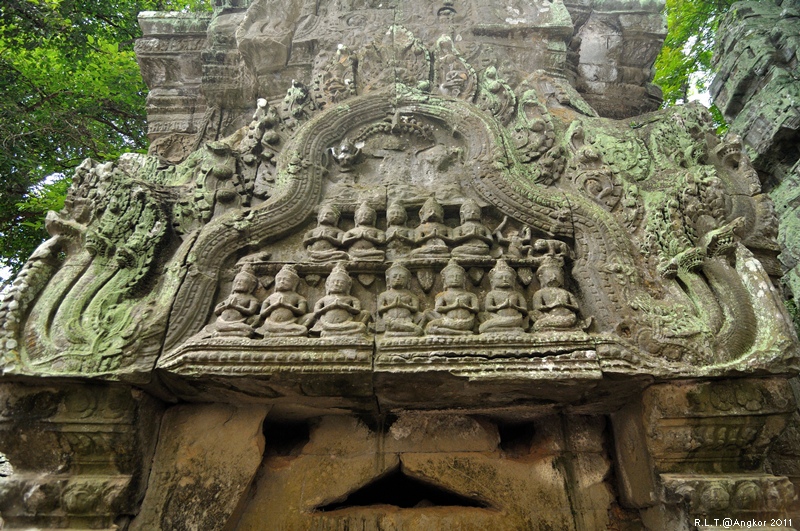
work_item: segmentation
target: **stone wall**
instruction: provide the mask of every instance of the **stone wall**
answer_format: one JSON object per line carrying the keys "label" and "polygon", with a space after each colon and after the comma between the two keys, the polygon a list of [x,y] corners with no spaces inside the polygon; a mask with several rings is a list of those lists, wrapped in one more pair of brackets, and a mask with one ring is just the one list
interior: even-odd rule
{"label": "stone wall", "polygon": [[800,261],[800,176],[800,92],[798,54],[800,47],[800,2],[784,1],[737,2],[720,26],[714,59],[718,72],[711,87],[712,97],[730,125],[730,131],[740,136],[747,152],[759,173],[765,188],[775,202],[776,214],[780,220],[779,240],[782,252],[780,258],[786,272],[784,278],[789,293],[800,296],[800,276],[798,268]]}
{"label": "stone wall", "polygon": [[797,407],[792,387],[800,356],[796,334],[773,279],[780,274],[775,211],[738,138],[718,139],[708,110],[696,105],[657,110],[658,92],[650,86],[651,66],[664,31],[660,2],[625,1],[333,0],[219,1],[212,16],[146,12],[137,52],[150,92],[151,155],[127,154],[108,164],[87,160],[77,170],[62,212],[48,214],[49,239],[36,250],[0,303],[0,510],[7,529],[365,529],[687,530],[727,518],[772,529],[791,529],[796,510]]}

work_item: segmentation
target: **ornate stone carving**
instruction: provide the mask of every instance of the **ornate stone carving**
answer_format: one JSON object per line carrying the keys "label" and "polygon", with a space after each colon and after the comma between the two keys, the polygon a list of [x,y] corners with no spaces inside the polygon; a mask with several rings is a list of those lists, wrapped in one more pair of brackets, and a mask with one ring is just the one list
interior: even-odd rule
{"label": "ornate stone carving", "polygon": [[272,335],[283,336],[305,336],[308,331],[307,327],[299,321],[308,313],[308,305],[306,299],[296,292],[297,286],[300,279],[293,266],[285,265],[275,277],[275,288],[274,293],[267,297],[261,305],[260,316],[264,320],[262,326],[257,331],[266,336]]}
{"label": "ornate stone carving", "polygon": [[534,252],[543,253],[542,259],[538,266],[536,273],[540,287],[533,295],[531,307],[533,322],[533,329],[538,332],[549,330],[585,328],[592,322],[580,323],[578,317],[579,306],[576,297],[564,288],[565,280],[564,270],[565,264],[565,257],[570,253],[564,243],[556,240],[537,240],[532,247]]}
{"label": "ornate stone carving", "polygon": [[487,293],[484,303],[484,309],[487,314],[485,320],[480,324],[479,333],[523,333],[527,327],[527,304],[523,295],[515,289],[516,273],[501,258],[489,273],[492,290]]}
{"label": "ornate stone carving", "polygon": [[450,253],[447,243],[450,241],[450,228],[443,223],[443,210],[434,197],[430,197],[423,205],[419,212],[420,223],[415,232],[414,237],[417,248],[413,250],[411,254],[415,256],[447,257]]}
{"label": "ornate stone carving", "polygon": [[355,227],[344,234],[342,238],[342,245],[348,248],[348,254],[351,260],[374,261],[383,261],[385,257],[385,252],[377,247],[383,245],[386,239],[384,232],[375,227],[377,212],[365,202],[358,207],[355,213]]}
{"label": "ornate stone carving", "polygon": [[398,258],[407,255],[415,241],[414,230],[406,226],[408,217],[406,210],[401,203],[393,202],[387,209],[387,229],[385,235],[387,246],[387,258],[392,259]]}
{"label": "ornate stone carving", "polygon": [[[509,528],[542,527],[543,520],[463,478],[508,477],[510,493],[524,488],[539,462],[552,480],[537,491],[567,508],[546,524],[556,529],[680,528],[691,514],[781,514],[793,492],[780,473],[768,474],[766,456],[796,408],[783,378],[797,369],[797,340],[771,281],[776,272],[774,215],[736,138],[717,139],[708,113],[696,106],[666,109],[624,121],[623,97],[637,110],[652,108],[648,60],[661,27],[656,5],[514,1],[502,5],[483,2],[254,0],[217,2],[205,43],[187,42],[196,86],[170,85],[148,72],[159,105],[173,93],[200,94],[178,128],[156,118],[155,156],[127,155],[112,163],[86,162],[78,169],[63,212],[48,217],[50,235],[0,301],[2,373],[27,383],[46,373],[58,389],[72,378],[123,381],[173,402],[253,404],[247,425],[258,432],[267,409],[266,435],[274,422],[298,423],[280,431],[284,439],[244,452],[265,464],[238,477],[260,482],[224,490],[224,501],[209,502],[210,522],[223,528],[254,521],[279,490],[304,516],[292,521],[281,507],[274,520],[306,528],[427,521],[434,530],[480,521],[494,528],[499,514],[515,515]],[[112,526],[112,515],[133,514],[130,472],[32,477],[17,444],[5,453],[14,471],[3,482],[0,509],[13,527]],[[79,467],[107,467],[108,456],[120,454],[112,431],[85,428],[115,408],[93,408],[97,398],[43,393],[29,411],[69,411],[75,430],[40,430]],[[190,525],[177,505],[203,499],[192,472],[179,482],[159,465],[139,528]],[[331,464],[353,462],[372,452],[392,462],[364,460],[358,480],[318,488],[313,503],[277,476],[306,468],[337,473]],[[363,494],[399,492],[419,478],[435,487],[429,503],[455,503],[455,510],[347,506]],[[199,32],[200,22],[185,31],[147,16],[144,67],[152,68],[159,52],[175,58],[180,38]],[[482,433],[469,460],[418,436],[430,426],[445,434]],[[368,423],[369,452],[350,447],[357,415]],[[341,430],[336,449],[311,433]],[[417,411],[421,420],[393,420],[403,411]],[[173,433],[181,420],[169,415],[163,433]],[[607,416],[613,417],[613,439],[601,425]],[[618,470],[609,475],[611,441]],[[444,420],[428,411],[460,411]],[[62,515],[33,523],[32,514]]]}
{"label": "ornate stone carving", "polygon": [[333,269],[325,283],[325,295],[315,303],[310,322],[310,331],[319,333],[323,337],[356,335],[366,333],[366,323],[369,318],[369,314],[361,309],[361,304],[358,298],[350,295],[352,281],[343,264],[339,263]]}
{"label": "ornate stone carving", "polygon": [[465,257],[484,256],[488,255],[492,241],[491,231],[482,223],[481,209],[477,203],[473,200],[467,200],[462,205],[460,209],[461,225],[453,229],[450,239],[455,247],[451,250],[454,257]]}
{"label": "ornate stone carving", "polygon": [[339,216],[338,209],[329,205],[325,205],[320,208],[317,221],[318,227],[307,232],[304,238],[304,243],[308,251],[309,256],[312,260],[321,261],[333,261],[342,260],[347,258],[347,252],[338,249],[344,244],[342,240],[344,232],[338,228]]}
{"label": "ornate stone carving", "polygon": [[259,301],[253,294],[258,284],[258,278],[250,271],[244,268],[234,279],[232,293],[222,302],[215,307],[215,313],[218,317],[216,322],[208,327],[208,331],[217,335],[226,335],[248,337],[252,337],[256,331],[252,325],[253,318],[258,313]]}
{"label": "ornate stone carving", "polygon": [[395,264],[386,271],[386,283],[388,289],[380,294],[377,301],[378,315],[383,319],[386,336],[422,336],[423,330],[419,323],[422,317],[419,300],[417,296],[409,290],[410,278],[410,271],[400,264]]}
{"label": "ornate stone carving", "polygon": [[435,305],[433,311],[433,318],[426,324],[426,333],[433,335],[464,335],[472,334],[479,308],[477,296],[466,290],[466,271],[452,258],[448,265],[442,271],[442,277],[445,290],[436,296]]}

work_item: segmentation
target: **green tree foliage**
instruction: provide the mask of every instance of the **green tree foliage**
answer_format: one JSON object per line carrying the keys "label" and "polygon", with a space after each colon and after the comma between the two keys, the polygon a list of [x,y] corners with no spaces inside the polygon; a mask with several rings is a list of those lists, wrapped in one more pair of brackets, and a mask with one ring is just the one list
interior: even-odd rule
{"label": "green tree foliage", "polygon": [[[728,11],[735,0],[666,0],[666,10],[668,31],[663,48],[655,63],[656,74],[654,82],[662,87],[665,106],[688,102],[693,94],[697,94],[707,91],[713,78],[712,66],[711,62],[716,31],[722,16]],[[724,120],[717,108],[713,105],[711,110],[718,124],[724,125]]]}
{"label": "green tree foliage", "polygon": [[146,91],[133,52],[134,41],[140,34],[137,22],[138,12],[147,10],[209,9],[207,0],[4,0],[0,5],[0,177],[4,185],[0,188],[0,266],[16,271],[46,235],[42,221],[47,210],[61,208],[71,172],[84,159],[109,160],[126,151],[143,151],[147,149],[145,102]]}

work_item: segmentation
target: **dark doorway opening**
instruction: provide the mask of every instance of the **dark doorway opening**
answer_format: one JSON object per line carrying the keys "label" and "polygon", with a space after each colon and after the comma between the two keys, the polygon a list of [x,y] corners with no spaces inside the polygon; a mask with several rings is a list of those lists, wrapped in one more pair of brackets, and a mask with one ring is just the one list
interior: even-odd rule
{"label": "dark doorway opening", "polygon": [[353,492],[343,501],[322,506],[316,509],[323,512],[331,511],[353,507],[364,507],[376,505],[389,505],[404,508],[438,507],[447,506],[487,508],[489,504],[451,491],[445,488],[428,483],[406,475],[399,467]]}

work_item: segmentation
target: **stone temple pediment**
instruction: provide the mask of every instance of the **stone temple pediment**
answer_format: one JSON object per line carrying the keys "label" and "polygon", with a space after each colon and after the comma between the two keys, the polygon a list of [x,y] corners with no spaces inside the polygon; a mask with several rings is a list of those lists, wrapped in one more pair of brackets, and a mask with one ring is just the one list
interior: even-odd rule
{"label": "stone temple pediment", "polygon": [[[716,137],[709,111],[697,105],[655,111],[648,72],[662,27],[656,10],[547,1],[485,2],[374,1],[220,3],[210,21],[179,14],[142,14],[145,36],[136,47],[148,83],[153,152],[103,164],[88,160],[78,168],[63,211],[48,216],[49,239],[33,255],[0,307],[3,374],[15,378],[91,379],[139,386],[169,401],[263,405],[282,418],[414,410],[448,411],[506,419],[532,419],[562,411],[595,416],[617,411],[655,382],[779,375],[797,371],[797,338],[772,280],[778,275],[775,215],[737,139]],[[314,512],[353,510],[345,501],[396,468],[395,489],[421,479],[444,489],[443,499],[466,499],[464,486],[400,456],[379,474],[366,475],[335,496],[321,496]],[[784,420],[792,406],[772,400],[780,391],[763,390],[765,413]],[[661,466],[663,484],[677,492],[687,484],[679,467]],[[500,505],[478,496],[474,514]],[[706,399],[706,391],[689,391],[692,408]],[[651,450],[668,464],[673,449]],[[775,488],[766,475],[758,489]]]}

